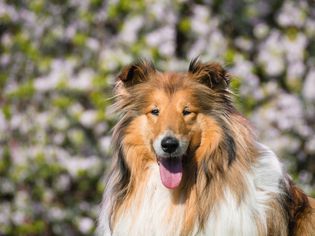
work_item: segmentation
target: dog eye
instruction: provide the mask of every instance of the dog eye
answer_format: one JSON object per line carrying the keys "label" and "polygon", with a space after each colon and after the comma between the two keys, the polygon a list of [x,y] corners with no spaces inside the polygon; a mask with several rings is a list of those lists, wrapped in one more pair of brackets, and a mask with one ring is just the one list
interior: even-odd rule
{"label": "dog eye", "polygon": [[191,114],[191,112],[189,110],[185,109],[184,109],[182,113],[184,116]]}
{"label": "dog eye", "polygon": [[155,108],[151,110],[151,114],[157,116],[159,115],[159,109]]}

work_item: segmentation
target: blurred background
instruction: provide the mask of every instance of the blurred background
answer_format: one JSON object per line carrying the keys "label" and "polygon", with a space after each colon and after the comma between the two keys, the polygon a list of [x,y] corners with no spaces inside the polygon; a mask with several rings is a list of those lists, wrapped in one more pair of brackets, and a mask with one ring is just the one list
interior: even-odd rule
{"label": "blurred background", "polygon": [[122,67],[139,57],[151,58],[161,70],[187,70],[190,59],[199,55],[203,61],[217,61],[223,63],[234,76],[232,87],[236,95],[237,106],[251,121],[260,140],[271,147],[280,157],[295,181],[309,194],[315,195],[315,30],[315,1],[265,0],[179,0],[175,1],[157,0],[104,0],[0,0],[0,235],[93,235],[104,185],[104,176],[110,161],[110,130],[115,121],[108,108],[111,103],[112,89],[115,77]]}

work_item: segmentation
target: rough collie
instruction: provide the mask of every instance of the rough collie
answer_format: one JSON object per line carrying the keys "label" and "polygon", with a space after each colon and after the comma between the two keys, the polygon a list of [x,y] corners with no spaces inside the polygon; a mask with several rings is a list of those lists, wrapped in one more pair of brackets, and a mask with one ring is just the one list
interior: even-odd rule
{"label": "rough collie", "polygon": [[168,235],[172,236],[181,235],[245,236],[266,235],[282,236],[287,235],[315,235],[315,220],[314,199],[309,198],[293,184],[289,176],[284,172],[276,155],[265,146],[257,142],[248,122],[235,108],[232,101],[232,94],[229,88],[230,76],[220,65],[215,63],[203,63],[196,59],[190,63],[188,71],[183,73],[163,72],[156,70],[151,62],[141,61],[124,68],[117,79],[115,109],[121,114],[120,119],[113,131],[113,166],[108,178],[103,200],[98,229],[99,235]]}

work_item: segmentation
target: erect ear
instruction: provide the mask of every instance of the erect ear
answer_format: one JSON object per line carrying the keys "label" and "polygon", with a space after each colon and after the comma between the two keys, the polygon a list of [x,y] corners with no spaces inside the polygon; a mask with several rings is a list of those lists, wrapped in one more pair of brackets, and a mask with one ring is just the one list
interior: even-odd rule
{"label": "erect ear", "polygon": [[190,63],[188,72],[192,75],[192,79],[196,80],[214,90],[223,90],[227,88],[228,88],[230,81],[229,75],[221,65],[217,63],[201,63],[198,58],[194,58]]}
{"label": "erect ear", "polygon": [[148,80],[151,73],[155,73],[155,68],[152,62],[144,60],[138,60],[138,61],[123,68],[121,72],[118,76],[117,80],[122,82],[125,87],[130,87]]}

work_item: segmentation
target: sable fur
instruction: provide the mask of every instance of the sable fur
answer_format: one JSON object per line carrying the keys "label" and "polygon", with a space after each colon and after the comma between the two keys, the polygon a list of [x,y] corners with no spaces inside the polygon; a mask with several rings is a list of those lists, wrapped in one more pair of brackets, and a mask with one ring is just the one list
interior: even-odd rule
{"label": "sable fur", "polygon": [[[171,226],[165,226],[169,235],[184,235],[205,234],[216,231],[211,226],[212,219],[220,210],[222,199],[227,202],[232,201],[248,210],[254,225],[240,230],[253,230],[255,235],[315,235],[315,225],[314,200],[308,197],[291,182],[290,178],[277,169],[279,164],[277,159],[257,143],[248,122],[235,108],[232,101],[232,94],[229,89],[230,76],[218,63],[202,63],[197,59],[193,59],[187,73],[164,73],[157,71],[151,62],[141,61],[124,68],[118,77],[116,88],[116,97],[115,110],[120,113],[120,118],[113,132],[113,159],[114,163],[108,178],[107,188],[104,197],[98,232],[102,235],[109,235],[119,231],[118,226],[122,220],[128,220],[130,225],[137,224],[137,214],[145,214],[145,210],[140,207],[150,199],[144,199],[148,194],[149,184],[154,183],[160,188],[159,194],[168,196],[169,200],[162,199],[167,205],[163,211]],[[189,139],[189,146],[183,161],[184,165],[183,178],[179,187],[174,190],[165,190],[152,177],[155,172],[151,169],[157,165],[156,156],[151,143],[165,130],[171,130],[180,139]],[[276,176],[281,176],[278,183],[269,183],[277,189],[259,191],[259,187],[252,186],[254,176],[258,176],[257,181],[269,179],[265,175],[252,173],[256,166],[263,173],[267,172],[262,161],[267,155],[275,164]],[[252,211],[246,200],[247,197],[261,203],[264,216]],[[160,103],[161,115],[157,118],[150,115],[153,103]],[[183,118],[177,110],[187,105],[192,109],[192,114]],[[255,198],[255,194],[259,194],[268,200],[260,200]],[[143,222],[145,228],[153,222]],[[154,219],[154,214],[150,212],[150,217]],[[155,199],[157,195],[148,195]],[[177,223],[171,224],[177,218]],[[129,231],[132,235],[132,226]]]}

